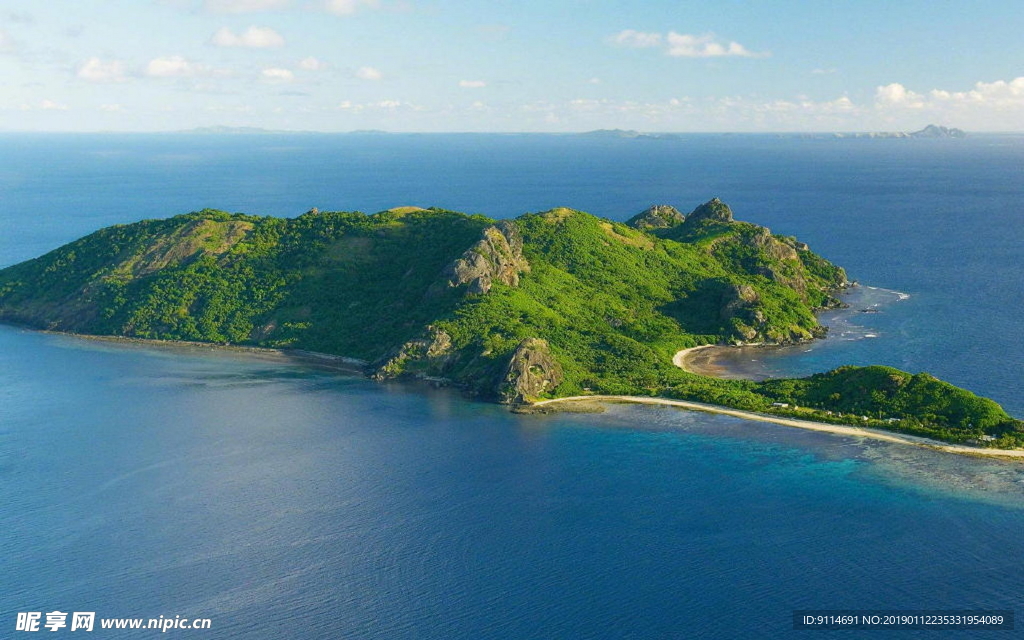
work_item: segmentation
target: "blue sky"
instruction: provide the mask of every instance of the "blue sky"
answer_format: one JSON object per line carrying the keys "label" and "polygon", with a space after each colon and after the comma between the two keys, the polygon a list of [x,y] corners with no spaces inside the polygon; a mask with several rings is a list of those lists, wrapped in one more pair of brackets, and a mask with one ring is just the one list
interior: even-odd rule
{"label": "blue sky", "polygon": [[1024,131],[1024,9],[1018,1],[812,0],[686,2],[611,0],[535,0],[476,2],[461,0],[0,0],[0,131],[165,131],[210,126],[238,126],[317,131],[583,131],[607,127],[653,131],[818,131],[913,130],[932,122],[977,131]]}

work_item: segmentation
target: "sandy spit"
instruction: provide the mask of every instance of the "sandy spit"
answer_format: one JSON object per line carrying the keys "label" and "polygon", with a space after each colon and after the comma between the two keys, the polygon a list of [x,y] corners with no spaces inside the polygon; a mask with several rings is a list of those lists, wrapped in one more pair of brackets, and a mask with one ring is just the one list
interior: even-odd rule
{"label": "sandy spit", "polygon": [[921,437],[894,433],[868,428],[829,424],[734,409],[710,404],[654,397],[609,395],[593,396],[573,396],[535,402],[532,406],[541,406],[564,402],[595,401],[669,406],[684,409],[726,415],[749,420],[771,423],[791,427],[830,433],[850,437],[868,438],[938,450],[963,455],[994,457],[1001,457],[1024,460],[1024,450],[992,449],[949,444],[939,441]]}

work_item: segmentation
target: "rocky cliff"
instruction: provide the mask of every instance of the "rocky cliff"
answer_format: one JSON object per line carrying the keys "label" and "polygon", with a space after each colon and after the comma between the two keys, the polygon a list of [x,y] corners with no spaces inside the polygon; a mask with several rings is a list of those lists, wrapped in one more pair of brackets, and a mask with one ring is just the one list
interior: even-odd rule
{"label": "rocky cliff", "polygon": [[499,388],[499,394],[501,401],[507,404],[517,404],[538,400],[559,386],[562,380],[562,369],[557,360],[552,356],[548,342],[538,338],[528,338],[520,342],[509,361],[503,380]]}
{"label": "rocky cliff", "polygon": [[498,282],[511,286],[517,286],[522,273],[529,271],[529,264],[522,254],[523,240],[513,222],[504,221],[484,229],[482,238],[447,267],[444,273],[448,286],[453,287],[468,285],[468,293],[485,294],[490,290],[493,283]]}

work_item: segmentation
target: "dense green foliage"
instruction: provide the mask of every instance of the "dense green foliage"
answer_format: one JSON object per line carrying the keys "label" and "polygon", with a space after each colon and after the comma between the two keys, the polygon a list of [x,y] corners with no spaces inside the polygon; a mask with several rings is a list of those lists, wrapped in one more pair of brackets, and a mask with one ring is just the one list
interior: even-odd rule
{"label": "dense green foliage", "polygon": [[924,373],[913,375],[893,368],[880,366],[860,367],[847,366],[801,379],[770,380],[759,385],[759,391],[774,401],[805,408],[828,417],[849,414],[873,425],[882,425],[902,431],[953,441],[980,439],[987,435],[1000,438],[1005,446],[1024,443],[1024,423],[1013,419],[996,403]]}
{"label": "dense green foliage", "polygon": [[144,338],[299,347],[371,359],[381,357],[389,347],[417,335],[427,321],[451,311],[457,297],[452,291],[429,297],[424,294],[447,262],[473,242],[490,220],[442,211],[383,212],[373,216],[356,213],[309,213],[291,220],[255,217],[207,210],[160,221],[148,221],[105,229],[41,257],[0,272],[0,312],[4,318],[53,329]]}
{"label": "dense green foliage", "polygon": [[658,215],[659,228],[650,228],[651,214],[635,218],[642,230],[568,209],[523,215],[509,224],[437,209],[402,208],[374,214],[312,211],[291,220],[207,211],[107,228],[38,258],[0,271],[0,319],[45,328],[83,333],[299,348],[365,359],[378,378],[404,374],[445,377],[478,394],[492,397],[510,380],[512,355],[526,339],[540,339],[534,369],[550,355],[557,370],[537,397],[587,393],[667,395],[754,410],[779,412],[828,420],[864,422],[957,441],[992,434],[1004,445],[1016,442],[1020,427],[994,403],[932,378],[878,367],[843,369],[805,379],[760,383],[712,379],[687,373],[671,364],[675,351],[702,344],[737,342],[794,342],[822,335],[813,311],[838,303],[831,294],[846,283],[845,273],[792,238],[772,235],[766,228],[733,220],[729,208],[715,199],[689,214]]}

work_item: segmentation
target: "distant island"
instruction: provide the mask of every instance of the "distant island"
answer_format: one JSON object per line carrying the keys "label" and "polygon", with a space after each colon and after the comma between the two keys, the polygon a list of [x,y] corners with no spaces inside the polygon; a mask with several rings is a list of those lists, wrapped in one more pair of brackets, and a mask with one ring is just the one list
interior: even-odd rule
{"label": "distant island", "polygon": [[264,217],[211,210],[105,228],[35,259],[0,270],[0,320],[47,330],[151,340],[189,341],[308,351],[347,357],[374,379],[417,377],[458,386],[471,395],[519,406],[570,396],[640,396],[691,401],[805,420],[882,428],[952,442],[976,442],[1007,448],[1024,445],[1024,426],[995,403],[923,373],[911,374],[887,367],[844,367],[802,379],[726,380],[695,374],[672,363],[679,351],[712,344],[792,344],[825,336],[814,312],[842,304],[835,295],[849,285],[846,273],[794,238],[736,219],[728,205],[715,198],[685,214],[671,205],[656,205],[621,223],[563,207],[501,221],[434,208],[400,207],[372,214],[312,210],[293,219]]}
{"label": "distant island", "polygon": [[[960,129],[930,124],[920,130],[910,132],[902,131],[850,132],[791,134],[775,134],[781,137],[795,136],[802,138],[809,138],[816,139],[823,138],[886,139],[927,139],[950,138],[956,139],[967,137],[967,133]],[[655,133],[618,129],[601,129],[581,133],[573,134],[579,137],[598,139],[647,140],[680,140],[687,134],[671,133]],[[737,135],[735,134],[719,134],[723,135]]]}
{"label": "distant island", "polygon": [[679,134],[669,133],[647,133],[634,130],[612,129],[600,129],[576,134],[577,136],[591,138],[620,139],[655,140],[676,140],[680,138]]}
{"label": "distant island", "polygon": [[832,135],[838,138],[952,138],[963,138],[967,137],[967,133],[960,129],[930,124],[920,130],[912,132],[876,132],[854,133],[837,133]]}
{"label": "distant island", "polygon": [[211,135],[277,135],[285,133],[297,133],[292,131],[278,130],[255,127],[210,126],[205,127],[197,127],[192,129],[174,132],[177,133]]}

